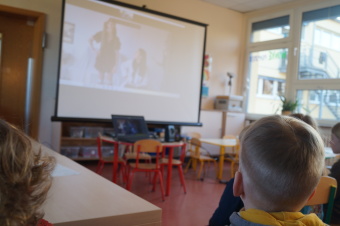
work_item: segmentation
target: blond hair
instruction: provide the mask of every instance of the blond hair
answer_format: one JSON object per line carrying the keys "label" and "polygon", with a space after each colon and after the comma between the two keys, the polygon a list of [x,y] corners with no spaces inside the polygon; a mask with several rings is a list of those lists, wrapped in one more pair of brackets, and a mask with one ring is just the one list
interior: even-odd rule
{"label": "blond hair", "polygon": [[316,186],[321,177],[324,166],[324,157],[323,142],[317,131],[307,124],[297,119],[286,116],[275,115],[262,118],[253,123],[244,133],[241,139],[240,167],[242,174],[246,174],[247,183],[251,185],[253,196],[256,202],[263,206],[269,207],[271,211],[284,211],[301,203],[307,200]]}
{"label": "blond hair", "polygon": [[42,218],[43,214],[39,209],[46,198],[49,189],[51,185],[51,171],[53,170],[55,162],[53,157],[41,155],[41,151],[34,152],[30,138],[17,128],[3,120],[0,119],[0,225],[36,225],[37,221]]}

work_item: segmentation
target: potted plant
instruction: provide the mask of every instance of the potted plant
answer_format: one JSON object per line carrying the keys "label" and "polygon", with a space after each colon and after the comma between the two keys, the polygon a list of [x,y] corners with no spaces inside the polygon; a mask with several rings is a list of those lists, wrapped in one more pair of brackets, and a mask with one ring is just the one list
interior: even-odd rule
{"label": "potted plant", "polygon": [[282,115],[288,115],[294,112],[298,106],[298,100],[293,101],[289,100],[287,100],[287,98],[283,96],[280,96],[282,107]]}

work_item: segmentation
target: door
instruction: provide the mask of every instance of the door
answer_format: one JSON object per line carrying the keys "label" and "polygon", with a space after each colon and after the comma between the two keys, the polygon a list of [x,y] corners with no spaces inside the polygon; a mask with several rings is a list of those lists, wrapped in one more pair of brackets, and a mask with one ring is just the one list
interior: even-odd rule
{"label": "door", "polygon": [[17,126],[25,130],[25,132],[34,138],[38,136],[40,104],[41,82],[42,41],[43,35],[43,27],[45,19],[44,14],[0,5],[1,58],[0,67],[0,118],[4,119]]}

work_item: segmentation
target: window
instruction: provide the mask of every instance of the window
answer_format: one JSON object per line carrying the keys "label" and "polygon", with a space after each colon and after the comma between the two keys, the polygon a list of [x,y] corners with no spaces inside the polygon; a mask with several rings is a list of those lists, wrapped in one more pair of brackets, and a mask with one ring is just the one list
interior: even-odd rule
{"label": "window", "polygon": [[248,112],[256,114],[265,114],[269,111],[271,113],[275,113],[279,107],[278,105],[280,102],[279,95],[283,95],[285,91],[285,86],[287,66],[287,55],[288,49],[276,49],[254,52],[251,53],[249,59],[250,88],[251,92],[248,98]]}
{"label": "window", "polygon": [[252,26],[252,31],[251,42],[260,42],[278,39],[284,38],[288,36],[290,28],[289,25],[289,17],[287,16],[282,16],[284,17],[280,17],[268,20],[253,23]]}
{"label": "window", "polygon": [[297,90],[297,94],[300,104],[299,108],[299,112],[310,115],[315,118],[319,118],[331,120],[339,120],[340,110],[340,90]]}
{"label": "window", "polygon": [[299,79],[331,79],[340,78],[340,51],[339,49],[340,45],[339,41],[340,37],[340,21],[337,19],[340,15],[340,6],[332,7],[305,12],[302,15],[302,32],[304,35],[300,42],[300,48]]}
{"label": "window", "polygon": [[[247,94],[246,109],[248,116],[265,115],[278,113],[281,109],[279,95],[284,95],[289,99],[298,99],[300,103],[298,111],[312,116],[322,122],[334,125],[334,120],[340,120],[340,75],[340,5],[333,5],[334,1],[327,0],[322,3],[324,7],[308,4],[309,9],[305,10],[305,6],[295,8],[283,15],[284,12],[276,12],[279,16],[257,21],[255,17],[250,18],[250,39],[247,46],[248,60],[247,68],[248,78],[246,82]],[[290,33],[291,26],[293,31],[301,31]]]}
{"label": "window", "polygon": [[258,96],[266,97],[276,99],[277,97],[278,96],[284,94],[285,84],[285,80],[281,79],[276,79],[271,77],[259,76],[258,92]]}

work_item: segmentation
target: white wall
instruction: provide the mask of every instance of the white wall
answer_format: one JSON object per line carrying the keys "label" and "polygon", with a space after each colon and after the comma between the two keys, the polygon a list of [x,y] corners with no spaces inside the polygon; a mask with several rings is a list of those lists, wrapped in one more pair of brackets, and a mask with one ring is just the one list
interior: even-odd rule
{"label": "white wall", "polygon": [[[228,71],[239,75],[240,61],[240,56],[243,51],[243,39],[245,28],[243,24],[244,18],[243,14],[207,3],[199,0],[146,0],[142,1],[130,0],[125,0],[124,2],[140,6],[145,5],[150,9],[197,21],[208,24],[206,52],[210,54],[213,58],[212,67],[212,77],[210,83],[209,97],[202,100],[202,109],[213,109],[213,102],[216,95],[223,95],[225,90],[221,79]],[[52,139],[52,126],[51,117],[54,113],[58,67],[59,44],[62,0],[0,0],[0,4],[41,12],[47,14],[46,29],[48,36],[47,47],[44,52],[43,65],[43,81],[40,118],[39,141],[50,147]],[[240,76],[235,79],[232,93],[241,94],[240,88]]]}

